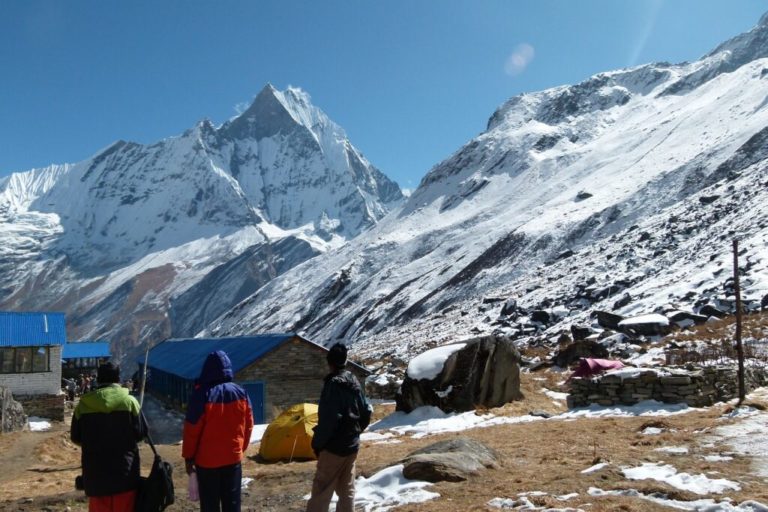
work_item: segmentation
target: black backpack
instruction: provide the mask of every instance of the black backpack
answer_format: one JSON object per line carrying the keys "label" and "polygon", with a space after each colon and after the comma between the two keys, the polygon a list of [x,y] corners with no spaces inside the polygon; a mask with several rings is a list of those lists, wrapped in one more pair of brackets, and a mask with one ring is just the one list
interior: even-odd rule
{"label": "black backpack", "polygon": [[147,477],[141,477],[141,480],[136,501],[135,508],[135,512],[161,512],[175,502],[175,497],[174,486],[172,476],[173,469],[171,464],[161,458],[156,449],[148,432],[147,435],[147,440],[154,454],[154,461],[150,472]]}

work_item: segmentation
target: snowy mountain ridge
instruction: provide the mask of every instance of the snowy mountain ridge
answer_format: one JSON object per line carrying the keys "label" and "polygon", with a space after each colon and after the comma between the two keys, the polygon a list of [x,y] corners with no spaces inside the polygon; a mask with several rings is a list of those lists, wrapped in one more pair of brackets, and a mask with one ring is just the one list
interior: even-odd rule
{"label": "snowy mountain ridge", "polygon": [[[398,186],[370,164],[347,138],[345,132],[309,101],[309,95],[294,87],[282,92],[267,84],[244,113],[216,127],[206,119],[180,135],[147,145],[119,140],[85,161],[15,173],[0,182],[0,307],[7,309],[65,309],[76,336],[111,338],[120,332],[133,343],[173,334],[189,335],[278,273],[341,243],[373,225],[403,198]],[[138,327],[119,315],[134,315],[144,310],[155,327]],[[214,282],[204,278],[225,265],[231,277]],[[196,304],[208,304],[205,315],[196,310]],[[189,315],[195,319],[189,323],[178,318]],[[242,267],[230,268],[234,260]]]}
{"label": "snowy mountain ridge", "polygon": [[[623,314],[650,312],[665,308],[696,310],[707,302],[726,303],[730,237],[738,236],[750,260],[744,277],[746,297],[756,302],[768,291],[764,186],[768,113],[768,28],[764,20],[754,29],[727,42],[698,61],[676,65],[661,63],[598,74],[579,84],[521,95],[507,101],[489,118],[488,129],[431,170],[409,198],[374,227],[338,249],[311,260],[276,279],[213,324],[206,332],[218,335],[271,330],[299,330],[318,340],[344,339],[370,355],[407,354],[440,341],[450,341],[481,333],[503,333],[526,339],[532,334],[555,336],[573,323],[591,323],[590,315],[600,309]],[[532,327],[526,314],[501,314],[503,303],[512,301],[524,311],[544,310],[558,321]]]}

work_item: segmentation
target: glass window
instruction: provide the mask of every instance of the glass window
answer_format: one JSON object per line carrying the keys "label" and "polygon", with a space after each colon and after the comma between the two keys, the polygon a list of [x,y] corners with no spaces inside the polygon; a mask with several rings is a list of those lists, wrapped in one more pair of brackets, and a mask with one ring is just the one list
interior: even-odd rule
{"label": "glass window", "polygon": [[32,370],[35,372],[45,372],[49,371],[49,347],[36,347],[34,352],[33,361],[33,366]]}
{"label": "glass window", "polygon": [[16,367],[15,369],[16,373],[30,373],[32,369],[32,347],[16,347]]}
{"label": "glass window", "polygon": [[0,373],[14,373],[14,348],[0,348]]}

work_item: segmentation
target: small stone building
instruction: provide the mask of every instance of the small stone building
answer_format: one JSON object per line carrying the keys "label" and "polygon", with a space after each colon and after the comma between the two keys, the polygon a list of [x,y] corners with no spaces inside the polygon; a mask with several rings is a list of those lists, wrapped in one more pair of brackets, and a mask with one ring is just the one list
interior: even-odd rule
{"label": "small stone building", "polygon": [[32,313],[10,312],[0,312],[0,386],[10,389],[15,400],[21,403],[27,415],[44,417],[55,420],[63,420],[65,395],[61,391],[61,364],[62,348],[66,341],[65,317],[63,313],[37,312]]}
{"label": "small stone building", "polygon": [[[217,349],[227,353],[232,363],[235,382],[243,386],[249,394],[254,412],[254,421],[259,424],[271,421],[284,409],[297,403],[317,403],[328,368],[326,361],[327,348],[295,334],[285,333],[223,338],[168,339],[162,342],[151,349],[148,356],[146,391],[176,407],[185,408],[206,356]],[[369,372],[360,365],[350,362],[348,367],[363,383]],[[141,357],[139,364],[141,374],[144,361]]]}

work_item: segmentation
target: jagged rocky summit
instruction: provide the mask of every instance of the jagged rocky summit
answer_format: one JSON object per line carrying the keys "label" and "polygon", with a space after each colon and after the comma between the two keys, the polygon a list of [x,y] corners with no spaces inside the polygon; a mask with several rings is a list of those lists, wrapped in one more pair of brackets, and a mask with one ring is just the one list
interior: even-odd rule
{"label": "jagged rocky summit", "polygon": [[0,181],[0,309],[50,309],[67,311],[71,336],[113,340],[113,350],[121,357],[140,343],[172,336],[189,336],[279,274],[369,229],[403,198],[399,187],[372,165],[348,139],[344,131],[313,104],[306,93],[293,87],[281,92],[267,84],[245,112],[218,127],[205,120],[178,136],[147,145],[118,141],[91,158],[75,164],[57,165],[10,175]]}

